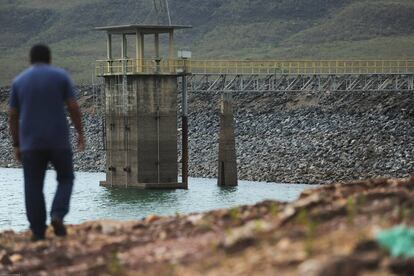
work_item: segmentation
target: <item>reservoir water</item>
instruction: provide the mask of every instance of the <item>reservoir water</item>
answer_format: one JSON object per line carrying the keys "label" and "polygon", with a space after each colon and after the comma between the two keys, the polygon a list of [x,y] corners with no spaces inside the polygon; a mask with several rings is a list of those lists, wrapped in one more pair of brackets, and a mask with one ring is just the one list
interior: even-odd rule
{"label": "reservoir water", "polygon": [[[100,187],[98,182],[105,179],[105,173],[87,173],[77,172],[70,212],[65,219],[66,223],[76,224],[91,220],[107,219],[126,220],[137,220],[151,214],[162,215],[170,215],[197,212],[248,204],[253,204],[268,199],[287,201],[295,200],[304,189],[312,188],[312,186],[300,184],[283,184],[245,181],[240,181],[238,187],[226,188],[217,187],[215,179],[189,178],[189,190],[161,191],[145,191],[136,189],[108,188]],[[21,169],[8,169],[0,168],[0,231],[10,229],[17,231],[28,229],[28,225],[25,214],[24,199],[23,174]],[[46,205],[49,211],[56,186],[55,171],[47,171],[45,186]]]}

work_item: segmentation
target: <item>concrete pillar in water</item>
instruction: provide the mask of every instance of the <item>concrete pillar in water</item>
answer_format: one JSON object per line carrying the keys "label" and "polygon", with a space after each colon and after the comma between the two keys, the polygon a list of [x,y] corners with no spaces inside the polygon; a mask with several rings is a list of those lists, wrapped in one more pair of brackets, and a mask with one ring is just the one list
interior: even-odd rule
{"label": "concrete pillar in water", "polygon": [[219,144],[218,176],[218,186],[238,186],[237,167],[236,154],[235,141],[234,126],[233,109],[233,105],[232,94],[229,92],[223,92],[220,104],[220,121]]}
{"label": "concrete pillar in water", "polygon": [[107,186],[136,187],[146,189],[167,188],[165,189],[187,188],[182,183],[178,183],[177,154],[178,156],[177,141],[177,75],[128,75],[127,108],[126,114],[121,92],[119,91],[120,81],[118,76],[105,76],[106,98],[106,119],[107,123],[106,132],[107,156],[107,180],[101,184]]}

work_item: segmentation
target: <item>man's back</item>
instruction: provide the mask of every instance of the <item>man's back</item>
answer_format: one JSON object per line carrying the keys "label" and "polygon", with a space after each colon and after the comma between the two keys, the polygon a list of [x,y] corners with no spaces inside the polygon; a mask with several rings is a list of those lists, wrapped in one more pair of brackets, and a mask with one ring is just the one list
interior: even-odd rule
{"label": "man's back", "polygon": [[69,99],[74,98],[73,87],[69,78],[64,71],[55,67],[45,64],[37,64],[27,69],[18,76],[13,83],[12,88],[12,94],[10,98],[10,106],[18,108],[20,117],[20,147],[22,151],[31,150],[54,149],[70,149],[68,126],[66,116],[64,103]]}
{"label": "man's back", "polygon": [[13,82],[9,103],[9,125],[11,137],[16,159],[23,162],[26,213],[29,221],[33,241],[44,240],[47,227],[46,205],[43,190],[45,173],[49,163],[56,169],[58,185],[50,212],[52,226],[56,236],[66,236],[67,232],[63,220],[69,211],[69,205],[72,192],[74,178],[73,161],[73,153],[69,141],[69,131],[65,111],[65,104],[77,132],[78,149],[83,152],[85,144],[80,110],[75,98],[72,84],[68,76],[63,70],[50,66],[51,60],[51,53],[49,47],[38,43],[30,50],[30,62],[32,66],[19,75]]}

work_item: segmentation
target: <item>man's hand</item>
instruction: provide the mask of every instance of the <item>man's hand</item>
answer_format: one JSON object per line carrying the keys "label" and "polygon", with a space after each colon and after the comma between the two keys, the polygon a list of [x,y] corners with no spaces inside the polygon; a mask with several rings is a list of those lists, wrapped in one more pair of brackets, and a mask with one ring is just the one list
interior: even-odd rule
{"label": "man's hand", "polygon": [[86,145],[85,138],[83,134],[84,133],[78,135],[77,143],[77,146],[79,151],[82,152],[85,150]]}
{"label": "man's hand", "polygon": [[19,144],[19,113],[18,109],[10,107],[9,112],[9,129],[11,137],[11,141],[13,145],[16,160],[21,163],[21,154]]}
{"label": "man's hand", "polygon": [[83,151],[85,150],[85,139],[82,125],[81,114],[80,108],[75,99],[71,99],[66,102],[66,103],[68,111],[72,121],[78,134],[77,140],[77,144],[78,150],[82,152]]}
{"label": "man's hand", "polygon": [[14,147],[14,149],[15,159],[19,162],[21,162],[21,152],[19,147]]}

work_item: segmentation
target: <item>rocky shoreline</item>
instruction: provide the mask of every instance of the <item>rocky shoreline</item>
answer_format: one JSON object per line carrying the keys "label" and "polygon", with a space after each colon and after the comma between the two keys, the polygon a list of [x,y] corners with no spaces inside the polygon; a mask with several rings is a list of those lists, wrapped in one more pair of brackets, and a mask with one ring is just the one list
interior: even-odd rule
{"label": "rocky shoreline", "polygon": [[267,201],[251,206],[242,206],[230,209],[168,217],[147,216],[144,220],[127,222],[107,221],[95,221],[68,227],[68,238],[55,238],[50,228],[45,241],[29,243],[30,232],[17,234],[11,231],[0,233],[0,274],[39,275],[227,275],[278,275],[322,276],[377,275],[414,275],[414,252],[405,250],[394,251],[379,240],[379,234],[397,229],[399,234],[394,239],[403,239],[409,232],[414,233],[414,178],[408,179],[377,179],[325,186],[303,192],[297,201],[290,203]]}
{"label": "rocky shoreline", "polygon": [[[247,94],[239,93],[234,94],[235,107],[237,159],[240,179],[275,182],[320,184],[329,182],[368,178],[379,176],[390,177],[406,177],[414,173],[414,98],[410,92],[373,92],[325,93],[307,92],[290,93]],[[217,172],[218,136],[218,94],[201,93],[190,95],[189,101],[190,115],[189,119],[190,151],[190,176],[195,177],[215,177]],[[105,167],[105,152],[103,151],[102,116],[94,106],[93,87],[89,85],[77,86],[81,105],[84,112],[84,121],[89,148],[83,153],[75,153],[75,169],[82,171],[103,171]],[[4,87],[0,91],[0,167],[17,167],[13,160],[7,128],[7,100],[9,89]]]}

